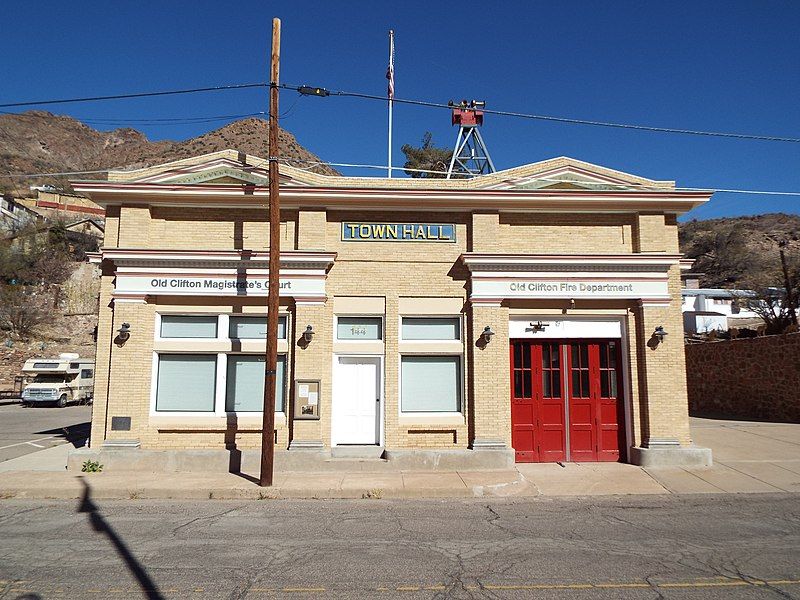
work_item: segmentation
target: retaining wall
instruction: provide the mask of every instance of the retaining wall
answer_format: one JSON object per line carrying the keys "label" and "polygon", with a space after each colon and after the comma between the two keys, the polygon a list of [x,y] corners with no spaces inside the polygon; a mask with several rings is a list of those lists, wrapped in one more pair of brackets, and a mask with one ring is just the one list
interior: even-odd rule
{"label": "retaining wall", "polygon": [[686,346],[687,375],[689,404],[691,414],[790,422],[800,422],[800,332],[790,334],[704,343]]}

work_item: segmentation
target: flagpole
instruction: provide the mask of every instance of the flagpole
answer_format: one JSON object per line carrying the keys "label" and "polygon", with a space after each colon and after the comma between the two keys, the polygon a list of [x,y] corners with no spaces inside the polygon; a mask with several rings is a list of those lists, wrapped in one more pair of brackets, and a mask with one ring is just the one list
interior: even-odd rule
{"label": "flagpole", "polygon": [[392,178],[392,133],[393,111],[394,83],[394,33],[391,29],[389,32],[389,67],[387,73],[387,78],[389,79],[388,90],[388,152],[387,177]]}

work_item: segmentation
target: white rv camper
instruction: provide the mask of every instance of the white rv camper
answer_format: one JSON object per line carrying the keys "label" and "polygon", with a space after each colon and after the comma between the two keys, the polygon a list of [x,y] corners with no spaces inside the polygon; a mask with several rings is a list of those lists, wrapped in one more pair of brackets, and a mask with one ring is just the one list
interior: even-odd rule
{"label": "white rv camper", "polygon": [[56,403],[60,408],[71,402],[84,403],[91,403],[93,395],[94,359],[81,359],[78,354],[62,353],[55,359],[37,358],[27,360],[22,370],[28,381],[22,393],[22,403],[28,405],[41,402]]}

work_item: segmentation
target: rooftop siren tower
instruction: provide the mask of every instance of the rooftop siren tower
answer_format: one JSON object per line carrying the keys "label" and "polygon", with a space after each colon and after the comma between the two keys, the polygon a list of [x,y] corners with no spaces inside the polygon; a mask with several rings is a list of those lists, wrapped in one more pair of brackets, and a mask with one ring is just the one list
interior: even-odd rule
{"label": "rooftop siren tower", "polygon": [[447,103],[452,108],[452,125],[458,125],[459,129],[454,149],[446,177],[448,179],[455,177],[474,177],[496,171],[485,143],[478,128],[483,124],[485,101],[469,100],[463,100],[456,105],[452,100]]}

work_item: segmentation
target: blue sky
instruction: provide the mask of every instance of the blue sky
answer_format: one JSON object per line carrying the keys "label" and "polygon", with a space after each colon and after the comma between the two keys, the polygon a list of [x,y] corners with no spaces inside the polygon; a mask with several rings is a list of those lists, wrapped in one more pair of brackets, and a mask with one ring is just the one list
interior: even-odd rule
{"label": "blue sky", "polygon": [[[396,31],[396,96],[440,102],[463,98],[485,99],[489,108],[549,115],[682,128],[800,137],[800,2],[793,0],[690,2],[601,1],[559,2],[376,2],[160,1],[76,2],[6,0],[3,4],[3,52],[0,61],[0,102],[5,102],[266,81],[272,16],[283,19],[281,81],[378,94],[386,93],[387,30]],[[800,144],[721,139],[629,131],[487,116],[483,133],[498,169],[563,155],[657,179],[675,179],[680,186],[800,191]],[[386,164],[386,106],[381,102],[339,98],[307,98],[286,91],[281,98],[282,125],[322,159],[337,162]],[[84,120],[204,117],[266,111],[267,90],[259,89],[182,96],[55,106],[48,109]],[[402,164],[401,144],[417,142],[430,130],[437,145],[451,147],[456,135],[445,109],[395,106],[395,164]],[[773,197],[718,193],[712,201],[689,215],[698,218],[780,211],[800,213],[800,197]],[[152,139],[185,139],[225,124],[213,123],[143,125],[131,123]],[[375,175],[374,171],[347,171],[348,174]]]}

